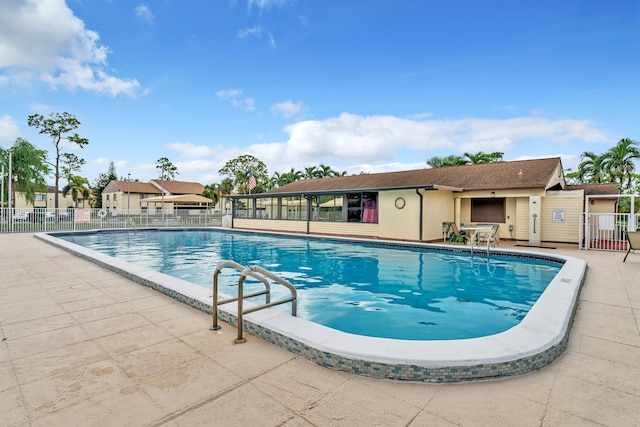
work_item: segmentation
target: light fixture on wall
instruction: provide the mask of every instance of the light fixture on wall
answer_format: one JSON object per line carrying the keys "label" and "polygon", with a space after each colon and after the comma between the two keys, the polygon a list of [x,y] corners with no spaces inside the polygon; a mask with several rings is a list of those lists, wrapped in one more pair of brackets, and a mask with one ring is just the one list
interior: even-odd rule
{"label": "light fixture on wall", "polygon": [[495,198],[495,191],[492,191],[491,193],[491,197],[494,198]]}

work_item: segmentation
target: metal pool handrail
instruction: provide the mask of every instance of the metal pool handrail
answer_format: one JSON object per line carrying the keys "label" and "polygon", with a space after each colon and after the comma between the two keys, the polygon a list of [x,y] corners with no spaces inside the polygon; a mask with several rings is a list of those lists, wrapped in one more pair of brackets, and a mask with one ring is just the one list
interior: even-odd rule
{"label": "metal pool handrail", "polygon": [[[234,342],[237,343],[242,343],[247,340],[243,337],[243,315],[284,303],[292,302],[292,316],[297,316],[297,292],[295,288],[291,283],[280,277],[259,266],[244,267],[234,261],[228,260],[220,263],[215,269],[213,279],[213,296],[212,313],[213,323],[210,330],[219,330],[218,319],[218,305],[238,300],[237,319],[237,325],[238,335]],[[224,267],[232,267],[242,272],[241,273],[238,284],[238,296],[218,301],[218,275]],[[291,297],[272,302],[270,300],[270,285],[267,278],[279,283],[291,291]],[[265,286],[265,290],[243,295],[243,285],[247,275],[261,281]],[[261,295],[266,294],[265,300],[265,304],[255,306],[249,309],[243,310],[243,303],[245,298]]]}

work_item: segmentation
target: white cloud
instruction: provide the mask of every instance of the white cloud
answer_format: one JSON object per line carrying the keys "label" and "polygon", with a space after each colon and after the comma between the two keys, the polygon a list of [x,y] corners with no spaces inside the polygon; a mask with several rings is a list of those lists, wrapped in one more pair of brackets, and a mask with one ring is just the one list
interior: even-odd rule
{"label": "white cloud", "polygon": [[239,30],[237,34],[238,38],[243,39],[256,38],[261,39],[263,36],[263,31],[261,26],[254,26],[252,27]]}
{"label": "white cloud", "polygon": [[8,115],[4,115],[6,116],[0,117],[0,146],[10,147],[20,135],[19,128],[14,118]]}
{"label": "white cloud", "polygon": [[108,164],[109,162],[109,160],[107,158],[103,157],[97,157],[92,163],[96,165],[101,165]]}
{"label": "white cloud", "polygon": [[267,42],[271,48],[275,48],[277,45],[274,37],[272,33],[264,30],[261,26],[255,26],[239,30],[238,30],[237,34],[238,38],[244,40],[252,38],[261,39],[266,38]]}
{"label": "white cloud", "polygon": [[247,0],[247,4],[250,11],[254,7],[262,11],[263,10],[268,9],[272,7],[281,7],[289,3],[292,3],[292,0]]}
{"label": "white cloud", "polygon": [[107,57],[109,49],[99,43],[99,34],[84,27],[83,21],[76,17],[63,0],[13,0],[0,3],[0,66],[1,72],[0,81],[4,84],[15,83],[22,84],[37,81],[48,83],[54,88],[81,89],[114,96],[120,95],[135,96],[140,89],[140,84],[134,79],[122,79],[111,75],[107,68]]}
{"label": "white cloud", "polygon": [[243,91],[238,89],[231,89],[229,90],[220,90],[216,92],[216,96],[220,99],[229,100],[232,105],[233,106],[244,111],[251,111],[255,110],[255,101],[253,98],[247,97],[243,99]]}
{"label": "white cloud", "polygon": [[587,120],[555,120],[538,117],[524,117],[508,119],[491,119],[473,118],[446,120],[424,120],[418,121],[390,116],[364,116],[344,113],[339,116],[322,120],[311,120],[303,121],[284,127],[290,138],[285,142],[253,144],[249,150],[266,163],[287,163],[328,161],[343,161],[347,163],[376,162],[389,162],[401,151],[421,153],[437,150],[447,150],[453,152],[501,151],[508,152],[517,144],[533,139],[544,139],[556,142],[579,140],[587,142],[606,142],[607,137]]}
{"label": "white cloud", "polygon": [[293,102],[292,100],[288,100],[283,102],[275,104],[271,107],[271,111],[282,116],[286,118],[290,118],[301,114],[306,110],[305,105],[301,102]]}
{"label": "white cloud", "polygon": [[140,5],[136,7],[135,6],[134,11],[135,15],[139,18],[147,23],[151,24],[154,22],[155,18],[154,14],[151,12],[150,8],[146,5]]}
{"label": "white cloud", "polygon": [[215,154],[219,150],[215,147],[201,146],[197,146],[190,143],[178,142],[167,144],[167,148],[179,152],[180,158],[199,158],[211,156]]}

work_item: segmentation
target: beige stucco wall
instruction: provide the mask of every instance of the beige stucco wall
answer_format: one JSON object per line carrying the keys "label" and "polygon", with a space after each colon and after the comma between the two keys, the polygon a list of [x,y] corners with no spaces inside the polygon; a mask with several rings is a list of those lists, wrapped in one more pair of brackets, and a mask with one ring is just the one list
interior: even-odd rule
{"label": "beige stucco wall", "polygon": [[[46,202],[42,200],[36,200],[34,204],[28,203],[25,199],[23,193],[16,191],[14,204],[15,208],[27,209],[36,207],[54,209],[55,207],[55,193],[46,193]],[[58,197],[58,208],[63,209],[75,207],[75,203],[70,195],[64,196],[60,190]],[[88,201],[86,204],[87,206],[83,206],[83,200],[78,200],[78,207],[88,207]],[[44,194],[43,192],[38,194]]]}
{"label": "beige stucco wall", "polygon": [[590,214],[601,213],[615,213],[617,206],[617,199],[613,200],[609,199],[600,199],[594,198],[589,201],[594,203],[589,203],[588,210]]}
{"label": "beige stucco wall", "polygon": [[[500,239],[506,239],[529,240],[529,197],[534,196],[543,196],[545,192],[539,191],[530,191],[522,190],[520,191],[485,191],[458,193],[453,193],[453,197],[459,200],[460,210],[458,216],[461,224],[468,224],[472,223],[471,216],[471,198],[505,198],[505,222],[499,223],[499,235]],[[514,229],[509,231],[509,225]]]}
{"label": "beige stucco wall", "polygon": [[[577,191],[548,192],[546,196],[542,198],[541,219],[541,237],[542,241],[555,242],[578,243],[579,235],[580,217],[582,209],[583,197],[582,189]],[[564,221],[560,220],[559,215],[554,222],[554,209],[559,213],[564,213]]]}
{"label": "beige stucco wall", "polygon": [[442,225],[443,222],[449,222],[454,220],[454,206],[453,195],[451,191],[444,190],[428,191],[424,192],[423,231],[423,241],[442,240],[443,236]]}
{"label": "beige stucco wall", "polygon": [[[419,203],[420,199],[414,190],[402,190],[398,191],[388,191],[380,192],[378,196],[378,207],[379,237],[383,239],[419,240],[419,222],[420,207]],[[405,206],[401,209],[396,208],[395,201],[399,197],[405,198]]]}
{"label": "beige stucco wall", "polygon": [[514,231],[515,240],[528,241],[529,237],[529,197],[519,197],[515,199],[516,203],[516,209]]}
{"label": "beige stucco wall", "polygon": [[273,231],[290,232],[306,233],[306,221],[280,220],[269,220],[253,219],[233,218],[233,224],[234,228],[249,229],[256,229]]}
{"label": "beige stucco wall", "polygon": [[[129,193],[121,191],[113,193],[108,193],[109,199],[107,202],[107,194],[102,193],[102,207],[108,209],[127,210],[129,205],[131,210],[136,209],[136,210],[141,208],[140,200],[141,200],[139,193]],[[116,198],[115,203],[113,198],[115,194]]]}

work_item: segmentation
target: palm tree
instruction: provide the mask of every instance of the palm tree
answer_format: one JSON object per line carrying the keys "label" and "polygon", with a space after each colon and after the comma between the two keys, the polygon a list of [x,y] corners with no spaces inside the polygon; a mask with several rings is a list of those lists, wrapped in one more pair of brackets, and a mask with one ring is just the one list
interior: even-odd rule
{"label": "palm tree", "polygon": [[318,167],[317,177],[323,178],[335,176],[339,176],[338,173],[329,166],[328,165],[320,164],[319,169]]}
{"label": "palm tree", "polygon": [[499,162],[503,161],[503,157],[504,153],[500,152],[484,153],[483,151],[479,151],[478,153],[472,154],[465,152],[464,155],[468,160],[468,164],[482,164]]}
{"label": "palm tree", "polygon": [[318,170],[316,166],[313,166],[309,167],[305,167],[304,172],[304,179],[312,179],[318,177]]}
{"label": "palm tree", "polygon": [[604,183],[608,177],[607,168],[606,170],[607,155],[598,155],[591,151],[587,151],[580,154],[581,162],[578,166],[578,172],[579,180],[584,183]]}
{"label": "palm tree", "polygon": [[301,171],[291,168],[289,172],[286,172],[279,175],[278,184],[280,187],[295,181],[302,179],[303,175]]}
{"label": "palm tree", "polygon": [[635,169],[634,161],[640,158],[640,150],[636,141],[628,138],[622,139],[605,154],[607,157],[605,166],[612,178],[612,181],[617,180],[619,185],[620,190],[624,189],[629,190],[632,188],[632,183],[633,173]]}
{"label": "palm tree", "polygon": [[445,157],[434,156],[427,160],[426,163],[433,168],[439,168],[444,167],[465,165],[469,162],[460,156],[456,155],[450,155]]}
{"label": "palm tree", "polygon": [[215,206],[217,205],[219,200],[220,200],[220,184],[216,183],[213,183],[209,185],[205,185],[205,188],[202,194],[203,197],[206,197],[212,199],[214,207]]}
{"label": "palm tree", "polygon": [[35,200],[35,193],[46,187],[46,175],[50,172],[50,168],[47,163],[47,151],[38,149],[28,141],[22,138],[17,138],[15,143],[10,149],[6,150],[0,148],[0,163],[3,163],[8,175],[9,155],[11,155],[12,162],[11,169],[12,178],[16,184],[6,186],[6,191],[12,191],[12,199],[15,204],[15,191],[22,193],[26,201],[33,204]]}
{"label": "palm tree", "polygon": [[456,155],[450,155],[443,158],[441,167],[455,166],[459,166],[468,164],[467,160],[466,160],[460,156]]}
{"label": "palm tree", "polygon": [[62,194],[66,197],[70,192],[76,208],[78,207],[78,197],[81,193],[84,199],[88,199],[90,194],[89,182],[88,179],[77,175],[69,175],[68,177],[69,181],[67,185],[63,187]]}

